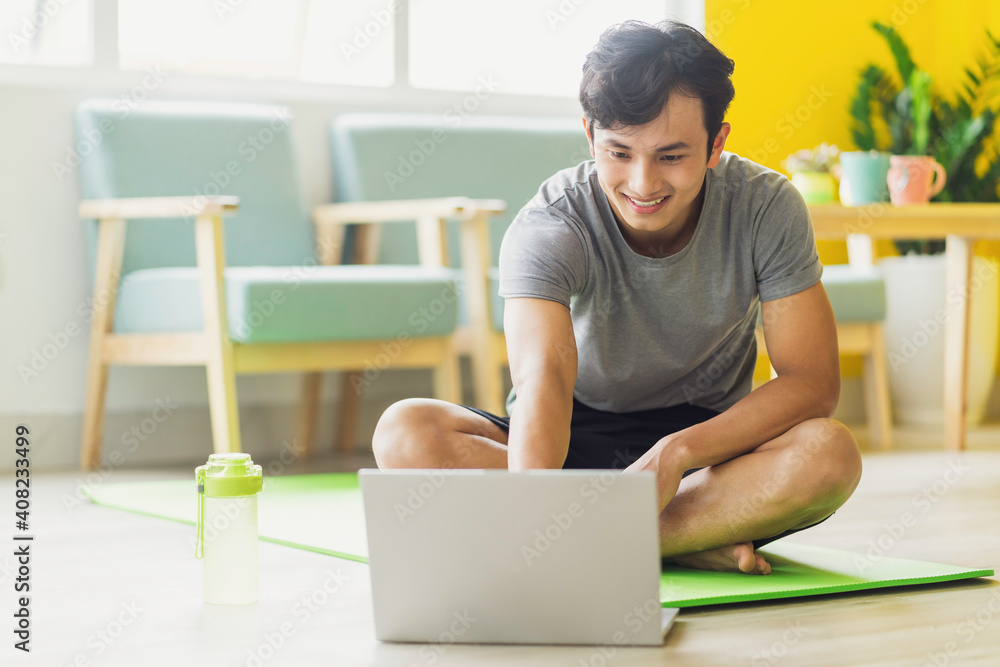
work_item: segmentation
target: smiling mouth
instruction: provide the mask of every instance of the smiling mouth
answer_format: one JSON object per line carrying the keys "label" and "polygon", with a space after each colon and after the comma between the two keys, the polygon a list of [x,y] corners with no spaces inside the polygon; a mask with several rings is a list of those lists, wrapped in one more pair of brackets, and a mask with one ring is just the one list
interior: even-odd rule
{"label": "smiling mouth", "polygon": [[657,205],[664,201],[667,197],[665,196],[655,200],[645,201],[640,201],[628,196],[629,195],[624,195],[628,200],[634,204],[639,207],[649,208]]}

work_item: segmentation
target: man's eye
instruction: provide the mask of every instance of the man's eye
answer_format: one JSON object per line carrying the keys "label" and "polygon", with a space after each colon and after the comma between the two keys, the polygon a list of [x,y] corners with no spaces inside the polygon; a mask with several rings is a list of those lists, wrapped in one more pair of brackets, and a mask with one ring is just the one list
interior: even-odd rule
{"label": "man's eye", "polygon": [[669,162],[675,162],[680,160],[683,156],[681,155],[664,155],[662,160]]}
{"label": "man's eye", "polygon": [[613,151],[610,151],[610,155],[615,158],[618,159],[624,159],[628,157],[629,156],[625,153]]}

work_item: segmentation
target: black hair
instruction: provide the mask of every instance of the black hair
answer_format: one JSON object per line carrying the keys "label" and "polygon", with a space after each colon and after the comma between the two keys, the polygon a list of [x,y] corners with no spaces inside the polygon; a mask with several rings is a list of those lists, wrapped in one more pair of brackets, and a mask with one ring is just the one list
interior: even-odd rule
{"label": "black hair", "polygon": [[702,104],[704,122],[708,135],[708,155],[721,128],[725,113],[735,93],[731,78],[735,64],[697,30],[679,21],[665,21],[652,25],[639,21],[631,20],[613,26],[604,31],[596,45],[586,57],[580,86],[579,99],[589,125],[604,129],[647,124],[659,116],[673,93],[699,98]]}

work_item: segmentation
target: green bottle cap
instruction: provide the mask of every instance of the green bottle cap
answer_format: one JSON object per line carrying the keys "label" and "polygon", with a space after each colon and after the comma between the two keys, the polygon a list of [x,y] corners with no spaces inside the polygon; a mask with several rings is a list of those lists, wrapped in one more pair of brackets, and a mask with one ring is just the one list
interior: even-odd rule
{"label": "green bottle cap", "polygon": [[196,474],[199,486],[199,492],[209,497],[233,497],[254,495],[262,490],[262,468],[258,465],[254,465],[250,455],[245,453],[211,454],[206,465],[196,468]]}
{"label": "green bottle cap", "polygon": [[253,464],[250,454],[243,453],[211,454],[207,464],[196,468],[196,475],[198,498],[196,557],[201,558],[203,554],[204,508],[203,497],[219,498],[252,496],[263,490],[262,466]]}

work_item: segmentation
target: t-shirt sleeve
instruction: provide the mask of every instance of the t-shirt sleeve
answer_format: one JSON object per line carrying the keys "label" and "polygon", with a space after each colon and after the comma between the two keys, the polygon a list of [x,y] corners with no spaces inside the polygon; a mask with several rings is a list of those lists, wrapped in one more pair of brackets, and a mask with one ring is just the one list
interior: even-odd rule
{"label": "t-shirt sleeve", "polygon": [[807,207],[800,193],[787,179],[781,179],[774,195],[765,204],[760,211],[755,222],[753,238],[753,257],[760,301],[767,301],[789,296],[812,286],[821,279],[822,269],[815,243],[811,218]]}
{"label": "t-shirt sleeve", "polygon": [[571,297],[581,291],[586,279],[587,259],[580,230],[553,210],[544,208],[525,208],[517,215],[505,234],[501,246],[499,261],[499,295],[504,298],[521,297],[541,298],[559,302],[569,307]]}

